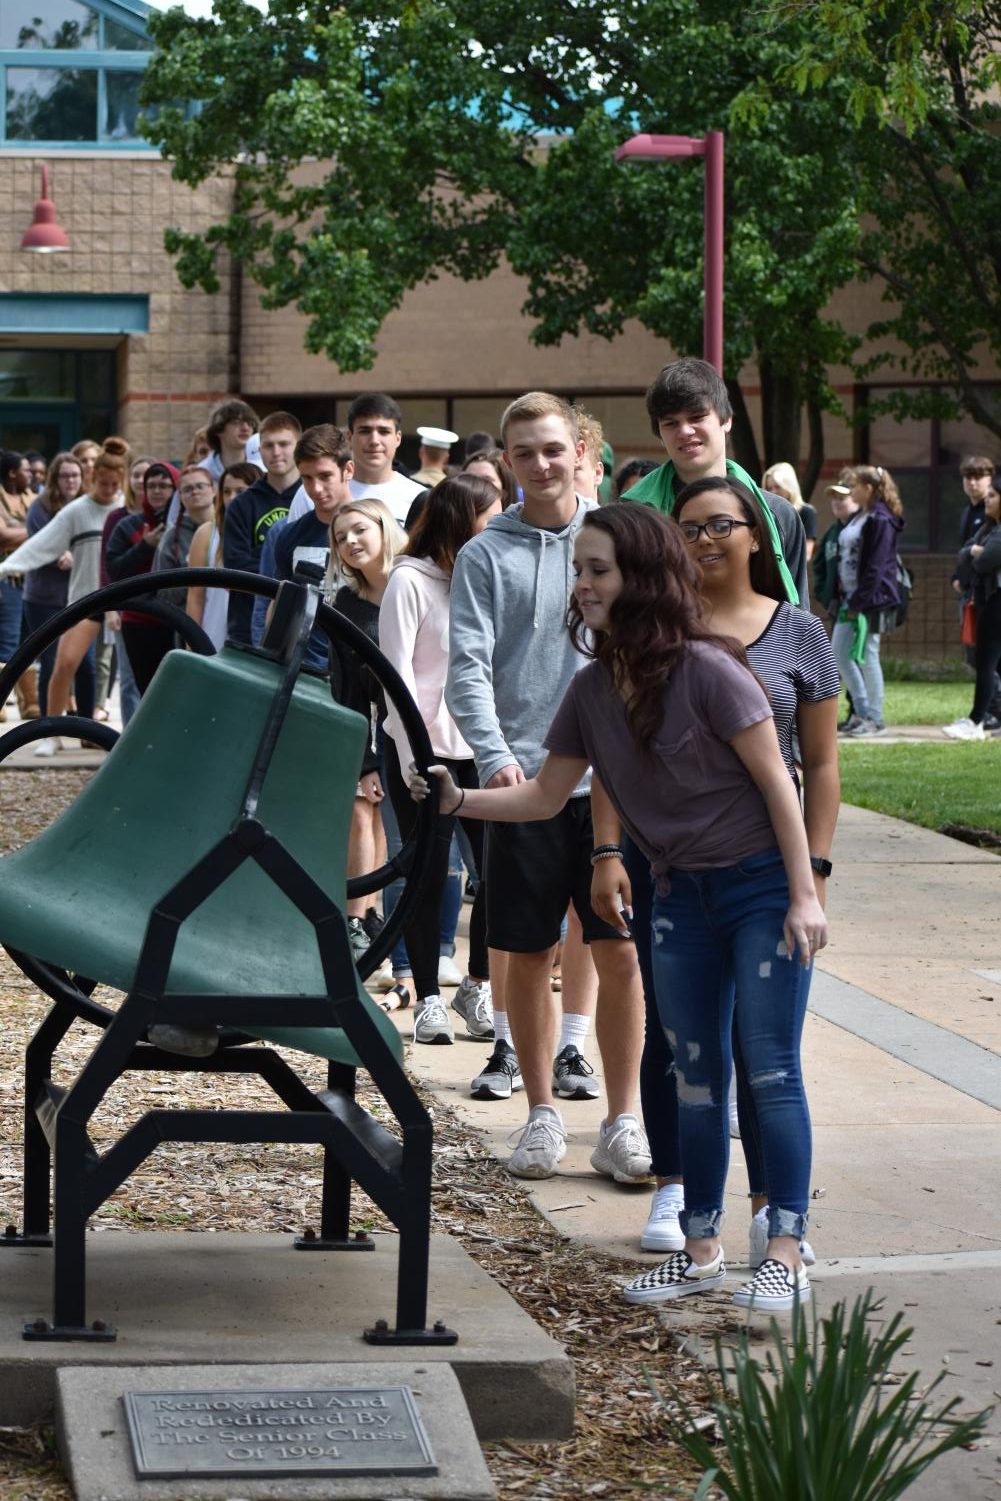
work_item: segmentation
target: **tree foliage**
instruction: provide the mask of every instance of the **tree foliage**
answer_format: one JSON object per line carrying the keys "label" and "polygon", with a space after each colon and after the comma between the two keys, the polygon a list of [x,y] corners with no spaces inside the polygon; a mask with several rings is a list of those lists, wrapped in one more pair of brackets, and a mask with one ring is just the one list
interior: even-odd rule
{"label": "tree foliage", "polygon": [[[845,38],[875,9],[892,28],[897,0],[778,0],[772,12],[710,0],[408,0],[271,0],[266,16],[242,0],[216,0],[212,19],[190,20],[177,8],[149,20],[158,50],[146,74],[142,98],[159,109],[146,131],[191,185],[224,168],[235,176],[233,212],[204,235],[167,231],[183,282],[213,290],[221,250],[237,257],[271,308],[294,304],[308,316],[307,345],[348,370],[370,367],[379,328],[409,289],[446,271],[468,279],[488,275],[504,253],[528,282],[527,309],[541,344],[584,330],[612,338],[634,317],[682,351],[699,351],[702,340],[702,164],[696,160],[634,170],[614,163],[613,148],[636,130],[702,135],[710,128],[726,129],[726,374],[736,403],[736,450],[748,467],[800,455],[803,412],[810,437],[804,479],[812,485],[822,460],[821,412],[837,404],[826,371],[850,360],[860,344],[825,312],[831,293],[860,272],[889,280],[907,269],[910,327],[898,319],[892,333],[909,337],[924,370],[951,369],[979,335],[971,303],[947,353],[932,288],[956,235],[928,260],[919,286],[918,186],[923,208],[953,188],[937,150],[960,155],[971,185],[982,167],[971,144],[947,137],[925,100],[944,101],[950,91],[930,66],[903,127],[879,113],[852,70],[822,72],[817,10],[841,7]],[[764,447],[759,453],[736,378],[747,363],[757,366],[764,416]],[[895,171],[915,184],[882,204],[876,187],[893,140]],[[861,82],[878,91],[881,53],[870,25],[872,55]],[[860,229],[860,211],[881,211],[878,228]],[[964,237],[968,215],[965,199],[953,207]],[[958,21],[942,42],[956,47]],[[925,296],[916,313],[911,284]]]}
{"label": "tree foliage", "polygon": [[767,119],[780,89],[791,83],[806,99],[827,92],[833,80],[848,78],[847,104],[855,126],[851,141],[864,227],[855,249],[860,274],[882,285],[888,312],[866,331],[872,353],[859,374],[898,372],[915,379],[946,383],[947,393],[900,392],[882,404],[902,414],[966,412],[1001,437],[1001,408],[983,384],[983,369],[1001,361],[1001,4],[968,0],[776,0],[767,14],[774,25],[795,24],[804,37],[797,59],[773,79],[759,82],[735,107],[745,120]]}
{"label": "tree foliage", "polygon": [[[344,370],[369,367],[381,323],[409,288],[443,270],[468,278],[486,275],[497,263],[508,231],[507,195],[493,193],[495,175],[503,180],[524,159],[525,137],[502,120],[498,90],[485,86],[480,65],[458,42],[446,7],[272,0],[266,16],[244,0],[216,0],[212,19],[190,19],[177,7],[148,20],[158,49],[144,77],[142,102],[161,106],[146,133],[174,163],[174,176],[194,186],[224,166],[235,175],[235,200],[229,219],[201,235],[172,229],[166,238],[183,283],[216,290],[218,252],[228,250],[260,286],[265,307],[297,306],[309,317],[307,349],[325,353]],[[183,105],[197,101],[201,108],[189,119]]]}

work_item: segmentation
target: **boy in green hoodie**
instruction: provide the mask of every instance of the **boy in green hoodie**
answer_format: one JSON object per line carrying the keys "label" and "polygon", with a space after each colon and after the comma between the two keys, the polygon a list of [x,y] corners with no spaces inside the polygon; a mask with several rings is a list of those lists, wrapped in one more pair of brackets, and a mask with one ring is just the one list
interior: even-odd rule
{"label": "boy in green hoodie", "polygon": [[672,513],[675,495],[687,484],[704,477],[729,475],[745,484],[761,502],[766,516],[774,521],[771,539],[790,602],[809,609],[808,575],[805,532],[795,508],[781,497],[762,490],[741,466],[726,457],[726,438],[732,426],[733,414],[726,385],[713,366],[703,360],[684,357],[664,367],[646,393],[646,405],[653,431],[667,452],[667,462],[629,488],[628,500],[651,505],[668,515]]}

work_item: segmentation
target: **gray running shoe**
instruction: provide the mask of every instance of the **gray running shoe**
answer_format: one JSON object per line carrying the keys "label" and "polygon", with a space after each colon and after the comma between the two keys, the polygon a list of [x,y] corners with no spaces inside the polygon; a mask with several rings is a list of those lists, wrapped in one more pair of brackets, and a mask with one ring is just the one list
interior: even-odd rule
{"label": "gray running shoe", "polygon": [[429,1044],[452,1044],[454,1039],[452,1026],[445,1006],[440,996],[435,994],[426,997],[415,1014],[413,1038],[415,1042]]}
{"label": "gray running shoe", "polygon": [[566,1151],[566,1138],[564,1126],[558,1112],[551,1106],[541,1105],[533,1108],[508,1163],[509,1171],[515,1176],[532,1179],[544,1179],[555,1175],[558,1165]]}
{"label": "gray running shoe", "polygon": [[504,1039],[497,1041],[484,1069],[471,1083],[471,1097],[478,1099],[509,1099],[514,1091],[524,1087],[515,1051]]}
{"label": "gray running shoe", "polygon": [[494,1022],[490,981],[477,982],[467,975],[461,981],[452,999],[451,1008],[462,1018],[469,1036],[478,1039],[494,1039]]}
{"label": "gray running shoe", "polygon": [[600,1126],[598,1143],[591,1156],[591,1164],[597,1173],[612,1177],[618,1183],[635,1183],[647,1181],[651,1172],[651,1153],[645,1132],[636,1117],[631,1114],[621,1114],[606,1126]]}
{"label": "gray running shoe", "polygon": [[569,1044],[560,1051],[554,1061],[552,1085],[554,1094],[565,1099],[585,1100],[597,1098],[599,1094],[599,1084],[593,1077],[593,1069],[575,1046]]}

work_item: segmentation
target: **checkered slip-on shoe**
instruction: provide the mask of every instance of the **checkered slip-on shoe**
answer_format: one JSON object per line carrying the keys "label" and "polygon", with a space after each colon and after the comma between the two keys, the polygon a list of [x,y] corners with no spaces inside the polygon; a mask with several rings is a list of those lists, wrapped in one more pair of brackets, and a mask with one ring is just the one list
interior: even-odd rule
{"label": "checkered slip-on shoe", "polygon": [[718,1288],[724,1286],[726,1271],[722,1248],[713,1260],[705,1266],[697,1266],[686,1251],[676,1251],[656,1267],[627,1283],[623,1289],[623,1297],[631,1303],[641,1303],[667,1301]]}
{"label": "checkered slip-on shoe", "polygon": [[760,1312],[770,1313],[791,1311],[798,1302],[806,1304],[811,1294],[810,1285],[804,1266],[794,1272],[777,1259],[765,1258],[753,1278],[734,1293],[733,1302],[736,1306]]}

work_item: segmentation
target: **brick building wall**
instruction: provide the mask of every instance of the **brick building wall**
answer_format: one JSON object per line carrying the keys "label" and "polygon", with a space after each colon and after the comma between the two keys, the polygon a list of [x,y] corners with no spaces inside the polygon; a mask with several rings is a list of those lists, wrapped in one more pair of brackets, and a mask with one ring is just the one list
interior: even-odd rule
{"label": "brick building wall", "polygon": [[882,655],[914,660],[937,661],[953,660],[958,664],[962,659],[959,637],[960,627],[958,600],[950,582],[955,560],[953,556],[929,554],[907,554],[905,561],[914,579],[914,590],[905,626],[885,639],[882,646]]}
{"label": "brick building wall", "polygon": [[[194,191],[172,181],[169,165],[147,154],[105,156],[95,153],[0,154],[0,215],[8,229],[0,239],[0,292],[83,294],[140,294],[149,296],[149,333],[127,336],[118,346],[118,428],[136,451],[183,457],[194,429],[204,424],[209,408],[231,389],[233,359],[229,266],[222,267],[222,289],[216,297],[183,289],[163,245],[163,230],[172,223],[198,230],[227,213],[231,185],[220,177]],[[50,170],[50,190],[73,251],[68,254],[38,255],[21,252],[18,244],[40,190],[40,168],[44,160]],[[78,334],[61,341],[63,347],[87,347],[96,341]],[[7,335],[4,345],[31,343],[30,337]]]}

